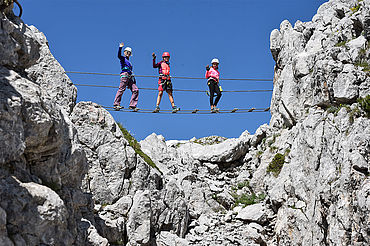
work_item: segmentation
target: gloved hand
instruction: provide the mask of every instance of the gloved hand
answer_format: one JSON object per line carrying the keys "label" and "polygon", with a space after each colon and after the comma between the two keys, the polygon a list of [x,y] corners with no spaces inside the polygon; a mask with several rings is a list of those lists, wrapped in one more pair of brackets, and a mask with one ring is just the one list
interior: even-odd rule
{"label": "gloved hand", "polygon": [[152,56],[154,60],[156,57],[155,53],[153,51]]}
{"label": "gloved hand", "polygon": [[120,47],[123,47],[124,45],[124,43],[122,41],[120,44]]}
{"label": "gloved hand", "polygon": [[211,70],[210,69],[209,65],[207,65],[206,68],[207,71]]}

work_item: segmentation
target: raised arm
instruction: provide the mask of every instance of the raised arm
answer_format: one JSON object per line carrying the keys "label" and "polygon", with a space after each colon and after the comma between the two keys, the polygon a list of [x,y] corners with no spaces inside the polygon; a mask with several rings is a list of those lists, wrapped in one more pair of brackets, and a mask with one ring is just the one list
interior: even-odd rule
{"label": "raised arm", "polygon": [[118,52],[118,57],[120,60],[123,59],[122,53],[122,49],[124,45],[124,43],[120,43],[119,49]]}
{"label": "raised arm", "polygon": [[160,62],[158,63],[156,63],[156,57],[155,53],[152,53],[153,61],[153,68],[157,68],[160,67]]}
{"label": "raised arm", "polygon": [[206,71],[205,78],[207,78],[207,80],[210,76],[210,68],[208,64],[206,67]]}

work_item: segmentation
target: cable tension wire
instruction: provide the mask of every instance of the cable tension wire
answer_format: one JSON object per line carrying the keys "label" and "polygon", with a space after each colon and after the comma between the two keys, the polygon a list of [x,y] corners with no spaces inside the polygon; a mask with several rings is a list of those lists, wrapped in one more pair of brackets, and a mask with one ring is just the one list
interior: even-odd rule
{"label": "cable tension wire", "polygon": [[[220,80],[222,80],[227,81],[225,80],[234,81],[255,81],[270,82],[274,81],[272,79],[256,78],[220,78]],[[70,71],[65,71],[65,73],[76,74],[95,75],[115,76],[119,76],[121,74],[103,73],[88,72]],[[197,79],[205,80],[205,78],[195,77],[174,76],[171,76],[171,78],[184,79],[194,79],[199,80]],[[157,78],[160,76],[146,75],[134,75],[135,77],[152,78]]]}

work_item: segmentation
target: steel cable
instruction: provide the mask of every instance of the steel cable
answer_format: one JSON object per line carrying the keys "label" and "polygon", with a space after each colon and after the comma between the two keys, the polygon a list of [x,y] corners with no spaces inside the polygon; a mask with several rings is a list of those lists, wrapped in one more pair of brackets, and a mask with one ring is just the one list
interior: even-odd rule
{"label": "steel cable", "polygon": [[[270,92],[274,90],[223,90],[222,92],[242,93],[245,92]],[[76,86],[96,87],[105,88],[119,88],[119,86],[100,85],[79,84],[73,84]],[[208,91],[206,90],[200,90],[182,89],[173,89],[173,91],[190,92],[200,92],[205,93]],[[159,89],[155,88],[139,88],[137,89],[144,90],[151,90],[156,91]]]}
{"label": "steel cable", "polygon": [[[222,80],[227,81],[225,80],[232,81],[256,81],[267,82],[271,82],[274,80],[270,79],[266,79],[252,78],[220,78],[220,80]],[[76,74],[95,75],[115,76],[119,76],[121,74],[103,73],[87,72],[69,71],[65,71],[65,73]],[[173,76],[171,76],[171,78],[182,79],[190,79],[201,80],[205,80],[205,78],[195,77],[174,76]],[[157,78],[160,76],[150,75],[134,75],[135,77],[152,78]]]}

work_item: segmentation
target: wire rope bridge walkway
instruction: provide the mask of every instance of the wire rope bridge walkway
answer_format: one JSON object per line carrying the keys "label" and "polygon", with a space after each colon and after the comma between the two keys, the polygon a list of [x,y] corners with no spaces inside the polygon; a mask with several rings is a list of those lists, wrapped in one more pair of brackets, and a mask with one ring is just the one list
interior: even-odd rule
{"label": "wire rope bridge walkway", "polygon": [[[218,114],[239,113],[264,112],[268,112],[270,109],[269,107],[265,108],[255,108],[241,108],[225,109],[217,111]],[[125,109],[115,110],[114,107],[101,106],[109,111],[125,112],[146,113],[153,113],[153,109]],[[215,112],[210,112],[210,110],[194,109],[187,109],[176,112],[178,114],[212,114]],[[222,78],[219,80],[228,81],[247,81],[272,82],[272,79],[240,78]],[[265,92],[271,92],[274,90],[268,89],[262,90],[223,90],[222,93],[245,93],[252,92],[256,93]],[[66,74],[73,74],[96,75],[115,76],[119,76],[119,74],[105,73],[83,72],[71,71],[65,71]],[[74,83],[75,86],[95,87],[104,88],[118,88],[118,86],[103,85],[89,84],[80,84]],[[196,92],[209,93],[205,90],[177,89],[173,89],[173,91],[186,92]],[[181,79],[204,80],[206,78],[195,77],[191,77],[171,76],[171,78]],[[150,78],[158,78],[158,76],[146,75],[134,75],[135,77]],[[168,114],[175,113],[171,110],[161,110],[155,113]],[[138,88],[141,90],[148,90],[157,91],[157,88]]]}

